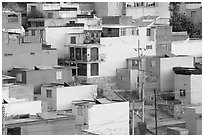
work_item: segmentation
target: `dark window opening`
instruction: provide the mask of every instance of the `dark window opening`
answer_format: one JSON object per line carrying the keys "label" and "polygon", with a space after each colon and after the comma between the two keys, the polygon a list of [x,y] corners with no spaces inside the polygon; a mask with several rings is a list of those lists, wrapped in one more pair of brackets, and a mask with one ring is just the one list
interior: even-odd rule
{"label": "dark window opening", "polygon": [[31,36],[35,36],[35,30],[31,30]]}
{"label": "dark window opening", "polygon": [[180,96],[185,97],[186,95],[186,91],[184,89],[180,89]]}
{"label": "dark window opening", "polygon": [[21,127],[16,127],[12,128],[8,128],[7,131],[7,135],[21,135]]}
{"label": "dark window opening", "polygon": [[81,60],[81,48],[76,48],[76,60]]}
{"label": "dark window opening", "polygon": [[31,12],[35,12],[36,10],[36,6],[31,6]]}
{"label": "dark window opening", "polygon": [[87,50],[88,49],[84,48],[82,50],[83,57],[83,61],[87,61]]}
{"label": "dark window opening", "polygon": [[70,49],[70,59],[73,60],[75,59],[74,52],[74,48],[72,46]]}
{"label": "dark window opening", "polygon": [[147,36],[150,36],[151,34],[151,29],[149,28],[147,28]]}
{"label": "dark window opening", "polygon": [[48,98],[52,98],[52,90],[46,90],[46,97]]}
{"label": "dark window opening", "polygon": [[53,18],[53,13],[48,13],[48,18]]}
{"label": "dark window opening", "polygon": [[98,63],[92,63],[91,66],[91,76],[95,76],[99,75],[99,68]]}
{"label": "dark window opening", "polygon": [[78,71],[77,72],[79,76],[87,76],[87,64],[79,63],[78,65],[77,63]]}

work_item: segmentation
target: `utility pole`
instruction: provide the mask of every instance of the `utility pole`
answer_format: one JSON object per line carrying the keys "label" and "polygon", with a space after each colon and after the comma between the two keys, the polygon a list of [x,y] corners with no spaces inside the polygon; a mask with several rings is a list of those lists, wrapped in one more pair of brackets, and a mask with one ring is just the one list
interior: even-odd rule
{"label": "utility pole", "polygon": [[2,106],[2,135],[6,135],[5,121],[5,108],[6,107]]}
{"label": "utility pole", "polygon": [[157,134],[157,99],[156,90],[154,88],[154,93],[155,99],[154,97],[155,101],[155,124],[156,136]]}
{"label": "utility pole", "polygon": [[134,135],[134,124],[135,126],[134,121],[135,121],[134,118],[134,112],[135,114],[134,107],[135,109],[134,103],[135,105],[134,99],[133,101],[132,104],[133,102],[132,115],[132,135]]}

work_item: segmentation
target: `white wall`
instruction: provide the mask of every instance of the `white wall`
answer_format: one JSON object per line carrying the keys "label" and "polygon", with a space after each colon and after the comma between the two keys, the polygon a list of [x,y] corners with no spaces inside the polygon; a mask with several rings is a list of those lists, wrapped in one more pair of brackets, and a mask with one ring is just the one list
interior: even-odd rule
{"label": "white wall", "polygon": [[183,41],[173,41],[172,44],[172,53],[176,55],[189,55],[198,57],[202,56],[202,40],[185,40]]}
{"label": "white wall", "polygon": [[2,99],[9,99],[9,87],[2,87]]}
{"label": "white wall", "polygon": [[[115,38],[108,37],[104,38],[103,36],[101,39],[101,44],[105,45],[105,46],[100,48],[100,53],[104,53],[106,54],[106,58],[105,62],[101,62],[99,76],[115,76],[116,74],[116,68],[126,68],[127,66],[126,60],[127,58],[136,57],[138,56],[138,52],[134,50],[134,48],[138,48],[138,36],[123,36],[119,37],[113,37]],[[140,48],[146,48],[146,44],[151,42],[147,42],[147,38],[141,36],[140,39]],[[150,51],[148,51],[150,55],[154,54],[154,50]],[[144,35],[142,30],[141,28],[141,35]],[[146,54],[143,50],[141,53]],[[153,45],[154,47],[154,45],[152,42]]]}
{"label": "white wall", "polygon": [[89,99],[94,99],[92,98],[96,97],[97,93],[97,85],[84,85],[80,86],[76,86],[68,87],[57,88],[57,110],[62,110],[71,109],[72,105],[72,101],[76,100]]}
{"label": "white wall", "polygon": [[191,75],[191,102],[192,104],[196,104],[201,103],[202,105],[202,75]]}
{"label": "white wall", "polygon": [[121,2],[108,2],[108,16],[121,16],[122,14],[122,7]]}
{"label": "white wall", "polygon": [[174,76],[173,67],[189,67],[193,68],[194,66],[194,61],[193,57],[187,56],[189,57],[178,57],[162,58],[160,60],[160,89],[161,91],[174,90]]}
{"label": "white wall", "polygon": [[88,131],[99,134],[100,135],[129,135],[129,102],[121,102],[119,103],[102,104],[94,105],[88,110],[88,118],[89,116],[88,123],[89,127]]}
{"label": "white wall", "polygon": [[[174,85],[175,99],[177,99],[181,101],[182,103],[186,104],[190,104],[191,102],[191,76],[189,75],[182,75],[174,74]],[[180,94],[180,89],[184,89],[186,91],[186,95],[185,97],[181,97]]]}
{"label": "white wall", "polygon": [[8,104],[3,104],[4,107],[5,105],[5,111],[7,115],[8,116],[21,114],[25,114],[36,115],[36,113],[41,113],[41,101],[23,101],[21,102],[16,102]]}

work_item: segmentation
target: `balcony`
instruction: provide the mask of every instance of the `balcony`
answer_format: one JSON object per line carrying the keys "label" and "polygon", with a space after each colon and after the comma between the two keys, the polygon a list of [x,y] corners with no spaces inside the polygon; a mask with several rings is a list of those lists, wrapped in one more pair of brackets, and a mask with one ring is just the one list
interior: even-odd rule
{"label": "balcony", "polygon": [[77,63],[75,62],[80,63],[96,63],[105,62],[106,58],[106,54],[102,53],[104,54],[99,54],[96,56],[91,56],[83,55],[82,57],[80,56],[76,56],[68,59],[67,61],[70,63]]}

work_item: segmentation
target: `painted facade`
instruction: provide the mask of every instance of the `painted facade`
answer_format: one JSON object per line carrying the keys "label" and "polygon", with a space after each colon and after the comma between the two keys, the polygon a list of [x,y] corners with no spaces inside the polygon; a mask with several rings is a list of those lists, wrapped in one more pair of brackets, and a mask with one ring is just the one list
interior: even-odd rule
{"label": "painted facade", "polygon": [[74,101],[73,104],[72,113],[77,116],[76,117],[76,124],[83,125],[84,125],[84,130],[93,133],[101,135],[129,135],[129,102],[119,102],[103,104],[96,104],[92,102],[82,101]]}
{"label": "painted facade", "polygon": [[47,102],[48,104],[48,109],[49,111],[54,110],[64,110],[71,109],[71,107],[72,101],[76,100],[85,99],[92,99],[96,97],[97,93],[97,86],[95,85],[81,85],[73,86],[55,85],[49,84],[47,85],[43,85],[41,88],[41,100]]}
{"label": "painted facade", "polygon": [[41,85],[47,83],[59,83],[64,84],[62,83],[66,82],[68,83],[73,81],[72,76],[72,72],[71,68],[67,68],[59,66],[58,67],[50,66],[52,67],[46,66],[36,66],[33,68],[14,68],[11,72],[12,76],[15,76],[16,78],[16,83],[27,84],[32,84],[34,88],[34,94],[40,94]]}

